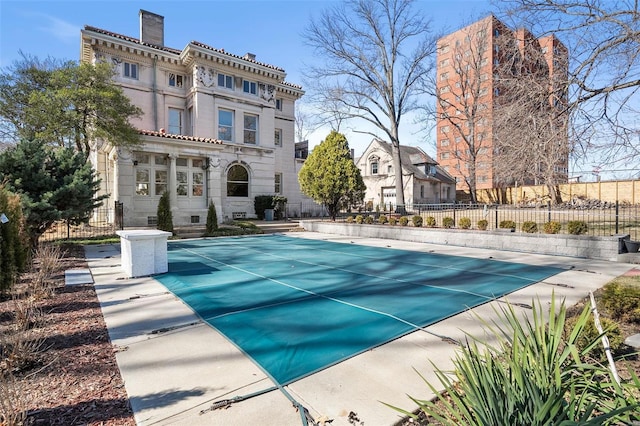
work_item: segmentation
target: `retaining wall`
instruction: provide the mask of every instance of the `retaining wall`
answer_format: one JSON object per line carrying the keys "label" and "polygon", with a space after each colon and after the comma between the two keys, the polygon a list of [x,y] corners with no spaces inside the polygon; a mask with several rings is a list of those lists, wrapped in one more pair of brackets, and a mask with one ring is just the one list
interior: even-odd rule
{"label": "retaining wall", "polygon": [[409,226],[350,224],[340,222],[302,221],[298,222],[305,230],[333,234],[358,237],[378,238],[469,247],[534,253],[616,261],[621,250],[623,240],[628,235],[608,236],[580,236],[561,234],[529,234],[520,232],[464,230],[459,229],[417,228]]}

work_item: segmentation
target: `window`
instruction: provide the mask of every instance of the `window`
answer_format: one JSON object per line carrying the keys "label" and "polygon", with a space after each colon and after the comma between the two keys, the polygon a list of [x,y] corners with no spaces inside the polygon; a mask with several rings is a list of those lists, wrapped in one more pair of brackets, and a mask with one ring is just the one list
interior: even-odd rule
{"label": "window", "polygon": [[387,174],[392,174],[393,170],[393,166],[392,165],[388,165],[387,168]]}
{"label": "window", "polygon": [[377,160],[371,162],[371,174],[373,175],[378,174],[378,164]]}
{"label": "window", "polygon": [[188,172],[186,171],[178,171],[176,172],[177,182],[176,190],[178,196],[187,196],[188,194]]}
{"label": "window", "polygon": [[281,99],[276,98],[276,102],[275,100],[276,105],[276,109],[280,111],[282,111],[283,103]]}
{"label": "window", "polygon": [[283,130],[275,128],[277,129],[274,129],[274,145],[277,146],[282,146],[282,131]]}
{"label": "window", "polygon": [[448,133],[450,129],[448,125],[446,126],[441,127],[441,132],[444,133]]}
{"label": "window", "polygon": [[448,159],[449,157],[449,152],[445,152],[441,153],[440,157],[442,158],[440,159]]}
{"label": "window", "polygon": [[243,83],[243,90],[246,94],[247,93],[254,95],[257,95],[257,83],[255,82],[244,80]]}
{"label": "window", "polygon": [[225,141],[233,141],[233,119],[234,115],[233,111],[225,110],[219,110],[218,125],[218,139]]}
{"label": "window", "polygon": [[229,169],[227,173],[227,196],[240,197],[248,197],[249,178],[247,169],[240,165],[236,164]]}
{"label": "window", "polygon": [[445,86],[440,88],[440,93],[448,93],[450,90],[449,86]]}
{"label": "window", "polygon": [[123,63],[124,67],[124,77],[125,77],[129,78],[138,80],[138,65],[133,63],[125,62]]}
{"label": "window", "polygon": [[450,143],[448,139],[445,139],[441,141],[441,146],[449,146]]}
{"label": "window", "polygon": [[166,155],[153,155],[141,153],[134,153],[134,159],[136,186],[136,195],[141,196],[159,196],[167,191],[168,179],[168,159]]}
{"label": "window", "polygon": [[424,198],[424,185],[421,185],[420,188],[420,198]]}
{"label": "window", "polygon": [[206,163],[204,159],[200,159],[194,158],[192,159],[181,157],[176,159],[176,165],[177,169],[176,174],[176,182],[177,180],[176,191],[178,196],[186,196],[199,197],[204,195],[204,171]]}
{"label": "window", "polygon": [[218,86],[233,90],[234,88],[234,81],[232,76],[227,75],[220,73],[218,73]]}
{"label": "window", "polygon": [[280,173],[276,173],[274,176],[274,184],[275,182],[274,192],[277,194],[281,194],[282,192],[282,174]]}
{"label": "window", "polygon": [[169,112],[168,133],[170,134],[174,134],[178,135],[182,134],[183,116],[183,111],[179,109],[169,108]]}
{"label": "window", "polygon": [[169,86],[173,87],[182,88],[183,86],[184,76],[179,74],[171,73],[169,73]]}
{"label": "window", "polygon": [[[200,171],[192,171],[192,188],[191,195],[194,197],[198,197],[203,196],[204,192],[204,173],[201,169]],[[193,160],[194,164],[197,160]],[[198,160],[201,161],[203,160]]]}
{"label": "window", "polygon": [[442,73],[440,76],[440,80],[447,80],[448,78],[448,73],[444,72],[446,73]]}
{"label": "window", "polygon": [[244,143],[247,144],[253,144],[253,145],[257,144],[258,117],[258,116],[246,114],[244,116]]}

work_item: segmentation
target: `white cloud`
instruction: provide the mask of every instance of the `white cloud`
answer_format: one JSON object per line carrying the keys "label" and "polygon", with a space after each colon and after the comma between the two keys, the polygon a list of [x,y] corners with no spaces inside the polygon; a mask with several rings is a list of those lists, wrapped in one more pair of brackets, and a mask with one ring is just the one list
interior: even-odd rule
{"label": "white cloud", "polygon": [[60,41],[66,43],[72,42],[77,43],[81,27],[78,26],[53,16],[47,15],[41,15],[43,25],[39,26],[41,30],[51,35]]}

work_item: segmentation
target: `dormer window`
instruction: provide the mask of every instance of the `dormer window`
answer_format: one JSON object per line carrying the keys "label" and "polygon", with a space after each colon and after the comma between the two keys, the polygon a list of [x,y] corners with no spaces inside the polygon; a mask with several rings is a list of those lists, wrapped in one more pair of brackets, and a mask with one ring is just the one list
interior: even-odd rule
{"label": "dormer window", "polygon": [[377,156],[373,156],[369,158],[369,166],[370,174],[373,175],[377,175],[379,172],[379,159]]}

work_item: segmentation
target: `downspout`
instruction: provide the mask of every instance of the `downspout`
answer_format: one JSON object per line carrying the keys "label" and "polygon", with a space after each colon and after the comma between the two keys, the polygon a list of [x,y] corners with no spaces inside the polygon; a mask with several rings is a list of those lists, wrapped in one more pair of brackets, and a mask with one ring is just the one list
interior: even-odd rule
{"label": "downspout", "polygon": [[155,55],[153,62],[153,84],[152,89],[153,97],[152,102],[153,108],[154,130],[158,131],[158,122],[157,99],[157,75],[156,77],[157,69],[157,65],[158,55]]}

